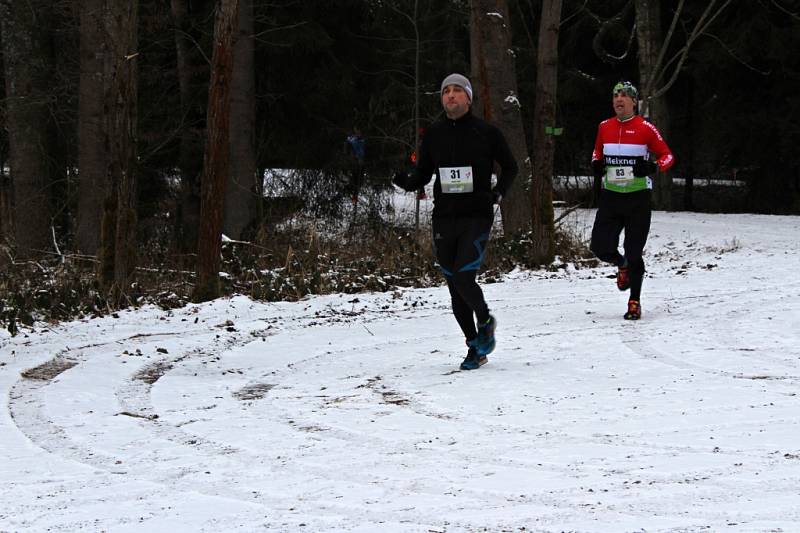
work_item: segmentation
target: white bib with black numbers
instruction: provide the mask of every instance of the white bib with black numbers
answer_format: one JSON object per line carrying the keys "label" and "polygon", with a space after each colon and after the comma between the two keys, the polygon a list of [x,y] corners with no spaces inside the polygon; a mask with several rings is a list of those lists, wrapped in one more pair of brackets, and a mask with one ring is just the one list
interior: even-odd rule
{"label": "white bib with black numbers", "polygon": [[633,166],[606,166],[606,179],[608,183],[619,186],[623,186],[631,184],[634,181]]}
{"label": "white bib with black numbers", "polygon": [[442,193],[448,194],[457,193],[469,193],[473,192],[473,171],[471,166],[464,167],[440,167],[439,174]]}

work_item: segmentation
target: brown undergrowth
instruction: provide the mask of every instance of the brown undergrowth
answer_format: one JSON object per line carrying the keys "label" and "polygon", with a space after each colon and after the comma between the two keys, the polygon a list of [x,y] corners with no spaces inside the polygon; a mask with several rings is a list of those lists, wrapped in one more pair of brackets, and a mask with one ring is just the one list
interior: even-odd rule
{"label": "brown undergrowth", "polygon": [[[429,230],[425,227],[416,230],[413,226],[388,224],[379,218],[356,221],[343,231],[330,231],[326,224],[315,222],[295,223],[288,227],[261,231],[248,242],[228,241],[222,245],[221,281],[224,295],[243,294],[262,301],[295,301],[309,295],[390,291],[399,287],[427,287],[444,283],[434,261]],[[19,262],[9,261],[0,268],[0,323],[14,335],[21,326],[32,326],[36,321],[54,322],[113,313],[117,310],[109,296],[99,290],[95,274],[96,262],[92,257],[61,255],[33,261]],[[123,307],[135,307],[151,303],[166,309],[180,307],[189,303],[194,285],[193,257],[168,254],[163,243],[142,248],[135,280],[129,288]],[[533,264],[527,234],[513,238],[495,237],[484,260],[481,277],[488,283],[516,268],[530,269],[539,268],[557,269],[566,262],[591,256],[583,243],[562,229],[556,238],[558,262],[544,266]]]}

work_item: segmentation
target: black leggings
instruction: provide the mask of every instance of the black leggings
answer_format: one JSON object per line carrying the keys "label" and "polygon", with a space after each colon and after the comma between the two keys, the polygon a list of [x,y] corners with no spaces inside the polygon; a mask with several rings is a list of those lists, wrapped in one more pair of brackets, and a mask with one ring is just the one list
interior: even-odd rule
{"label": "black leggings", "polygon": [[439,266],[446,278],[452,302],[453,313],[468,342],[477,337],[475,318],[482,323],[489,319],[489,310],[476,279],[477,274],[484,256],[489,239],[492,219],[484,218],[434,218],[432,224],[434,253]]}
{"label": "black leggings", "polygon": [[[600,198],[599,206],[592,231],[590,248],[599,259],[621,267],[627,259],[631,282],[630,299],[640,300],[641,290],[645,269],[642,253],[648,236],[651,220],[651,198],[650,191],[646,190],[629,193],[619,193],[603,189]],[[625,233],[624,244],[624,258],[619,252],[619,236],[624,228]]]}

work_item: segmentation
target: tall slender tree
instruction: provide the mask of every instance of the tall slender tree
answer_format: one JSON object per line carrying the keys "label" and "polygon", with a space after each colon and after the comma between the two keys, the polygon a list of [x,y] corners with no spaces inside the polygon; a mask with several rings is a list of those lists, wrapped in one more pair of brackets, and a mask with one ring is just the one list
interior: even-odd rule
{"label": "tall slender tree", "polygon": [[[640,85],[643,91],[643,98],[639,110],[646,118],[657,126],[662,134],[669,140],[669,116],[666,99],[661,96],[653,96],[651,91],[655,88],[656,80],[652,79],[657,73],[659,54],[664,43],[663,38],[661,19],[661,0],[636,0],[635,7],[636,33],[638,48],[638,59],[640,78]],[[668,210],[671,206],[671,177],[668,173],[660,173],[654,177],[653,194],[653,203],[656,208]]]}
{"label": "tall slender tree", "polygon": [[48,102],[49,77],[52,73],[52,50],[49,44],[50,23],[48,2],[37,0],[26,2],[2,0],[0,4],[0,19],[5,70],[6,112],[9,146],[9,161],[13,191],[12,216],[13,231],[6,227],[6,237],[13,241],[18,257],[34,257],[51,247],[52,206],[50,195],[54,174],[51,158],[53,147],[50,134],[52,123]]}
{"label": "tall slender tree", "polygon": [[174,228],[178,252],[193,253],[197,250],[198,229],[200,222],[200,185],[202,170],[208,81],[209,77],[209,63],[204,51],[203,27],[201,23],[213,9],[214,0],[171,0],[171,9],[175,30],[176,64],[180,102],[179,147],[178,163],[179,175],[179,191]]}
{"label": "tall slender tree", "polygon": [[540,264],[548,264],[553,261],[555,254],[555,239],[552,184],[555,141],[551,131],[555,123],[558,74],[558,39],[560,27],[562,0],[543,0],[542,5],[538,44],[536,95],[533,124],[532,220],[533,260]]}
{"label": "tall slender tree", "polygon": [[118,302],[122,303],[129,291],[136,264],[137,211],[136,207],[137,189],[137,111],[138,51],[138,0],[105,0],[104,23],[109,63],[109,74],[105,91],[104,106],[107,121],[105,143],[108,150],[108,171],[112,185],[109,196],[105,203],[101,231],[102,250],[99,277],[102,287],[111,290]]}
{"label": "tall slender tree", "polygon": [[[5,171],[5,157],[0,158],[0,248],[7,246],[13,232],[11,183],[10,179]],[[0,265],[5,264],[8,258],[6,254],[0,254]]]}
{"label": "tall slender tree", "polygon": [[497,125],[504,133],[521,170],[520,174],[501,205],[504,231],[507,235],[518,234],[529,228],[531,219],[530,184],[530,160],[524,128],[516,76],[515,58],[513,50],[508,4],[506,0],[472,0],[470,44],[471,42],[471,77],[476,92],[473,110],[476,114]]}
{"label": "tall slender tree", "polygon": [[[421,30],[420,8],[419,0],[412,0],[410,5],[405,9],[400,5],[387,4],[389,8],[407,22],[413,33],[412,43],[411,47],[413,51],[413,68],[412,72],[408,74],[413,82],[413,104],[412,119],[414,127],[414,150],[418,150],[420,143],[421,122],[420,105],[420,67],[422,39]],[[418,195],[415,200],[415,229],[419,230],[420,224],[420,196]]]}
{"label": "tall slender tree", "polygon": [[233,69],[233,36],[237,28],[239,0],[220,0],[217,10],[214,33],[214,43],[208,99],[207,123],[208,137],[206,145],[203,176],[201,187],[201,219],[198,244],[197,281],[192,299],[199,302],[217,298],[220,294],[219,272],[225,188],[230,170],[230,127],[231,85]]}
{"label": "tall slender tree", "polygon": [[[686,0],[680,0],[675,9],[669,30],[663,36],[661,26],[661,7],[660,0],[636,0],[636,35],[639,48],[638,58],[641,90],[639,112],[655,124],[668,139],[670,119],[665,94],[675,82],[685,63],[696,40],[703,35],[716,18],[727,8],[731,1],[708,0],[701,15],[691,25],[680,19]],[[653,204],[660,209],[671,209],[671,177],[668,173],[655,178],[653,192]],[[686,41],[671,58],[667,56],[677,28],[680,23],[687,30]]]}
{"label": "tall slender tree", "polygon": [[78,193],[75,236],[75,248],[83,253],[96,254],[100,241],[100,228],[103,202],[111,194],[111,183],[108,167],[103,93],[109,64],[108,47],[103,19],[105,0],[85,0],[80,3],[80,57],[78,131]]}
{"label": "tall slender tree", "polygon": [[256,169],[255,136],[255,76],[253,0],[239,0],[238,27],[234,39],[232,80],[231,84],[230,125],[231,158],[225,197],[223,228],[224,233],[234,239],[243,238],[243,233],[256,220],[261,185],[257,182]]}

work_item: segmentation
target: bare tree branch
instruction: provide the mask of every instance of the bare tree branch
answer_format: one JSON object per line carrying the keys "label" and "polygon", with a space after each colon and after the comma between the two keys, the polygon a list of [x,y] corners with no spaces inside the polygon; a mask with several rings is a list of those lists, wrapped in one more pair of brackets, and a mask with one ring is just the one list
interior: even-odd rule
{"label": "bare tree branch", "polygon": [[572,19],[576,17],[583,12],[587,11],[586,6],[589,0],[584,0],[583,5],[576,9],[575,12],[563,18],[560,23],[558,27],[563,27]]}
{"label": "bare tree branch", "polygon": [[771,74],[771,70],[769,71],[764,71],[757,68],[739,57],[727,44],[723,42],[720,38],[713,34],[707,33],[706,36],[718,42],[721,47],[726,51],[726,53],[740,64],[749,69],[759,74],[766,76]]}
{"label": "bare tree branch", "polygon": [[[667,82],[661,87],[657,89],[651,94],[650,98],[658,97],[664,94],[675,82],[681,70],[683,65],[688,58],[691,47],[700,36],[704,35],[706,30],[713,22],[728,6],[732,0],[725,0],[724,4],[718,7],[714,13],[710,14],[716,3],[716,0],[712,0],[709,4],[692,31],[687,38],[686,43],[676,55],[679,59],[677,64]],[[656,74],[654,74],[653,79],[657,80],[662,78],[666,72],[666,65]]]}
{"label": "bare tree branch", "polygon": [[[625,59],[630,51],[635,35],[635,31],[630,31],[629,39],[626,49],[622,55],[617,56],[612,54],[604,47],[603,42],[606,35],[617,25],[622,25],[622,21],[629,13],[633,6],[633,0],[629,0],[618,14],[604,21],[600,22],[600,28],[593,40],[593,48],[596,55],[603,61],[610,63],[617,63]],[[601,19],[595,15],[591,15],[599,21]]]}
{"label": "bare tree branch", "polygon": [[[656,63],[651,71],[651,77],[644,83],[645,95],[651,95],[654,87],[663,74],[661,66],[663,62],[665,53],[672,38],[685,2],[681,0],[674,14],[672,21],[658,56]],[[716,0],[712,0],[712,4]]]}
{"label": "bare tree branch", "polygon": [[772,0],[772,4],[776,6],[779,10],[785,13],[791,17],[797,20],[800,20],[800,14],[791,12],[786,8],[785,8],[776,0]]}

